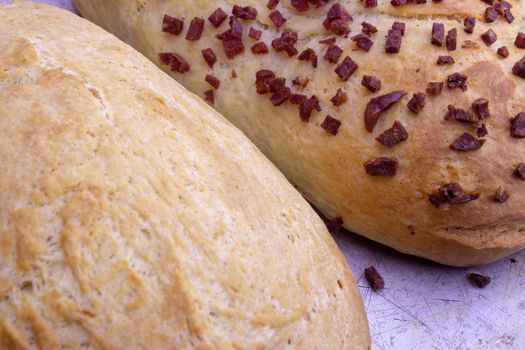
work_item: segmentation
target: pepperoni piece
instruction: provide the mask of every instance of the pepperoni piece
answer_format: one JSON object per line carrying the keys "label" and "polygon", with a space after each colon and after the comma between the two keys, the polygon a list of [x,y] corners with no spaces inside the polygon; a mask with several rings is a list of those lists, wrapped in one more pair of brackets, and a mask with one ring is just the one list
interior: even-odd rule
{"label": "pepperoni piece", "polygon": [[172,17],[166,14],[163,19],[162,30],[164,32],[169,33],[174,35],[178,35],[182,32],[184,24],[183,20],[178,18]]}
{"label": "pepperoni piece", "polygon": [[443,185],[439,188],[437,192],[430,194],[428,198],[432,205],[439,209],[442,206],[448,207],[450,205],[465,204],[471,201],[476,200],[480,197],[480,193],[465,193],[460,185],[456,183],[451,183]]}
{"label": "pepperoni piece", "polygon": [[483,41],[487,46],[491,46],[493,43],[497,41],[497,36],[495,32],[491,29],[489,29],[489,30],[482,34],[481,37]]}
{"label": "pepperoni piece", "polygon": [[289,57],[295,56],[298,52],[295,46],[297,42],[297,32],[285,32],[281,34],[281,37],[277,38],[272,41],[272,46],[277,52],[284,51],[287,53]]}
{"label": "pepperoni piece", "polygon": [[361,81],[361,85],[365,87],[370,91],[374,93],[380,90],[381,88],[381,83],[380,79],[375,76],[371,75],[364,75]]}
{"label": "pepperoni piece", "polygon": [[310,120],[311,115],[314,110],[320,111],[321,109],[319,102],[319,101],[315,95],[314,95],[309,98],[303,101],[300,106],[300,118],[301,120],[306,122]]}
{"label": "pepperoni piece", "polygon": [[277,9],[269,14],[269,16],[272,21],[276,26],[278,28],[280,28],[286,21],[286,19]]}
{"label": "pepperoni piece", "polygon": [[505,46],[501,46],[503,47],[498,48],[497,52],[499,56],[504,57],[502,58],[507,58],[509,55],[509,51],[507,47]]}
{"label": "pepperoni piece", "polygon": [[453,73],[447,77],[447,86],[451,89],[460,87],[462,91],[466,91],[468,87],[467,85],[467,81],[468,77],[466,75],[459,73]]}
{"label": "pepperoni piece", "polygon": [[469,34],[472,34],[474,30],[476,24],[476,20],[474,17],[470,16],[469,16],[465,18],[464,23],[464,31]]}
{"label": "pepperoni piece", "polygon": [[448,32],[446,38],[446,47],[448,51],[452,51],[456,50],[457,44],[457,30],[458,29],[454,28],[449,31]]}
{"label": "pepperoni piece", "polygon": [[269,49],[265,42],[258,42],[251,47],[251,50],[253,54],[267,54],[269,53]]}
{"label": "pepperoni piece", "polygon": [[374,43],[373,41],[369,39],[366,35],[362,34],[355,35],[357,36],[352,37],[352,41],[354,41],[358,47],[367,52],[370,50]]}
{"label": "pepperoni piece", "polygon": [[494,195],[494,200],[499,203],[503,203],[507,201],[510,197],[510,194],[506,191],[499,187],[496,191]]}
{"label": "pepperoni piece", "polygon": [[306,48],[298,57],[298,59],[302,61],[309,61],[311,62],[313,67],[316,68],[318,63],[318,60],[317,55],[313,49],[309,48]]}
{"label": "pepperoni piece", "polygon": [[201,51],[202,54],[204,59],[210,68],[213,68],[214,64],[217,62],[217,58],[214,52],[211,48],[208,48]]}
{"label": "pepperoni piece", "polygon": [[335,73],[340,77],[342,81],[347,81],[351,76],[358,68],[358,65],[348,56],[346,56],[344,60],[339,64],[335,70]]}
{"label": "pepperoni piece", "polygon": [[320,126],[324,129],[329,133],[333,135],[336,135],[340,126],[342,125],[341,121],[328,115],[326,117]]}
{"label": "pepperoni piece", "polygon": [[408,139],[408,134],[404,126],[400,122],[396,120],[393,125],[390,129],[388,129],[376,138],[376,141],[388,148],[391,148],[396,145]]}
{"label": "pepperoni piece", "polygon": [[390,108],[404,96],[406,95],[406,92],[402,90],[398,90],[378,97],[372,98],[368,104],[365,111],[364,115],[365,127],[368,132],[372,132],[380,117],[382,113]]}
{"label": "pepperoni piece", "polygon": [[161,63],[166,64],[171,66],[171,70],[174,71],[181,73],[184,73],[190,70],[190,66],[186,60],[181,56],[179,54],[173,53],[160,53],[159,55],[159,59]]}
{"label": "pepperoni piece", "polygon": [[407,107],[413,112],[417,114],[422,110],[425,104],[426,96],[426,94],[419,92],[420,93],[415,93],[410,101],[408,102]]}
{"label": "pepperoni piece", "polygon": [[521,59],[514,65],[512,70],[513,74],[525,79],[525,57],[524,57]]}
{"label": "pepperoni piece", "polygon": [[437,95],[441,94],[444,85],[443,82],[428,82],[426,90],[427,94],[432,95]]}
{"label": "pepperoni piece", "polygon": [[454,59],[450,56],[439,56],[437,62],[438,65],[453,64],[455,63]]}
{"label": "pepperoni piece", "polygon": [[258,14],[256,9],[250,6],[246,6],[242,7],[235,4],[232,10],[232,14],[236,17],[240,18],[244,20],[255,20]]}
{"label": "pepperoni piece", "polygon": [[433,23],[431,41],[432,44],[438,46],[443,46],[445,41],[445,29],[444,24],[440,23]]}
{"label": "pepperoni piece", "polygon": [[309,7],[308,1],[306,0],[291,0],[291,2],[292,6],[298,10],[299,12],[303,12],[308,11]]}
{"label": "pepperoni piece", "polygon": [[223,48],[226,55],[229,59],[233,59],[236,56],[244,52],[244,45],[242,39],[242,34],[243,28],[239,20],[235,17],[230,17],[230,29],[223,33],[216,35],[216,39],[222,40],[223,44]]}
{"label": "pepperoni piece", "polygon": [[330,100],[334,106],[339,106],[347,102],[348,96],[346,92],[345,92],[340,88],[339,88],[336,93],[334,97]]}
{"label": "pepperoni piece", "polygon": [[513,118],[510,121],[511,126],[510,127],[510,133],[512,137],[519,138],[525,138],[525,112],[524,114],[523,112],[518,114]]}
{"label": "pepperoni piece", "polygon": [[[365,269],[365,277],[368,282],[373,290],[374,291],[376,292],[384,288],[385,284],[383,277],[381,276],[374,266],[371,266]],[[366,0],[367,4],[370,0]]]}
{"label": "pepperoni piece", "polygon": [[324,56],[324,59],[329,62],[334,64],[338,62],[343,51],[339,46],[335,45],[332,45],[328,47]]}
{"label": "pepperoni piece", "polygon": [[216,89],[218,89],[220,85],[220,80],[215,77],[215,76],[208,74],[207,76],[206,74],[205,81],[208,83],[213,87]]}
{"label": "pepperoni piece", "polygon": [[218,27],[222,24],[227,17],[228,17],[226,13],[219,7],[208,17],[208,19],[213,26],[217,28]]}
{"label": "pepperoni piece", "polygon": [[477,138],[468,133],[463,133],[460,137],[455,140],[450,146],[451,149],[459,151],[474,151],[479,149],[482,147],[486,140],[480,139]]}
{"label": "pepperoni piece", "polygon": [[211,104],[213,105],[214,103],[214,91],[212,90],[208,90],[204,92],[205,96],[205,101],[207,101]]}
{"label": "pepperoni piece", "polygon": [[262,31],[256,29],[252,27],[249,29],[249,33],[248,35],[252,38],[256,40],[259,40],[262,34]]}
{"label": "pepperoni piece", "polygon": [[291,95],[291,91],[290,88],[286,87],[282,87],[282,88],[275,92],[274,92],[270,98],[270,100],[274,106],[278,106],[281,105],[290,99]]}
{"label": "pepperoni piece", "polygon": [[382,157],[384,158],[379,158],[367,161],[364,165],[366,173],[372,176],[391,177],[395,176],[397,172],[398,166],[398,162],[396,158],[390,158]]}
{"label": "pepperoni piece", "polygon": [[378,30],[375,26],[367,22],[363,22],[361,23],[362,29],[362,33],[368,36],[371,36],[371,34],[376,33]]}
{"label": "pepperoni piece", "polygon": [[193,41],[198,41],[201,37],[204,27],[204,20],[200,18],[194,17],[191,22],[186,36],[186,40]]}

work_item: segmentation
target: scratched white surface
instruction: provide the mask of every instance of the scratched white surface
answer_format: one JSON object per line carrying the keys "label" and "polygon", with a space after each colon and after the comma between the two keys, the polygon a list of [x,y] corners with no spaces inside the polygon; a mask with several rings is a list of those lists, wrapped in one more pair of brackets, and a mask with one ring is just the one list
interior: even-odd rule
{"label": "scratched white surface", "polygon": [[[341,231],[335,238],[354,271],[367,309],[374,349],[525,349],[525,250],[493,264],[475,268],[453,268],[440,265],[421,259],[404,255],[360,237]],[[385,279],[385,289],[378,293],[372,292],[363,276],[363,269],[371,265],[375,265]],[[469,272],[478,272],[492,277],[492,282],[484,289],[479,289],[471,285],[465,276]]]}
{"label": "scratched white surface", "polygon": [[[525,350],[525,251],[513,255],[494,264],[472,269],[466,269],[446,267],[424,260],[400,254],[388,248],[346,232],[341,232],[335,235],[336,240],[354,271],[366,306],[373,343],[373,349],[414,349],[421,350],[432,349],[477,350],[508,349]],[[363,269],[373,264],[384,277],[386,284],[385,289],[378,293],[372,292],[363,276]],[[479,289],[471,285],[465,276],[469,272],[477,272],[492,277],[492,283],[484,289]],[[69,0],[41,0],[70,10],[74,9]],[[0,0],[0,3],[6,3],[10,0]],[[510,258],[516,259],[512,263]]]}

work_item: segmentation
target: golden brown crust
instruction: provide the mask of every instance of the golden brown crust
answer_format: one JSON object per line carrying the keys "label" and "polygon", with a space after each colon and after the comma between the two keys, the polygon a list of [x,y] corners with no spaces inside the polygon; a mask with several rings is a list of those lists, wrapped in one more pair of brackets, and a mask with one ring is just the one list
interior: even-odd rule
{"label": "golden brown crust", "polygon": [[[189,19],[195,16],[206,18],[219,5],[229,14],[233,4],[254,6],[259,12],[255,26],[264,29],[262,40],[269,44],[278,34],[268,18],[268,9],[264,0],[212,1],[123,1],[77,0],[78,7],[84,15],[127,41],[159,64],[157,53],[169,51],[181,53],[193,66],[190,74],[170,74],[191,90],[201,95],[208,88],[204,75],[213,72],[222,82],[216,94],[215,107],[246,133],[327,217],[342,216],[347,228],[404,252],[421,256],[446,264],[464,266],[490,262],[525,247],[525,211],[523,207],[523,182],[512,177],[513,166],[525,160],[522,155],[523,141],[511,138],[508,131],[509,119],[522,110],[523,80],[511,74],[512,66],[524,53],[512,44],[522,22],[522,2],[512,1],[515,20],[511,25],[501,18],[491,25],[483,22],[486,5],[478,0],[460,1],[444,0],[441,4],[409,5],[395,8],[386,0],[379,1],[378,8],[364,9],[359,1],[340,1],[353,17],[351,36],[360,33],[360,23],[367,20],[380,30],[371,37],[375,43],[369,53],[357,50],[350,39],[338,39],[338,45],[360,65],[357,71],[344,85],[333,72],[335,66],[321,60],[325,47],[317,41],[331,35],[321,25],[329,5],[300,14],[285,0],[277,7],[288,20],[281,29],[298,31],[300,52],[306,47],[314,48],[321,63],[315,71],[309,64],[273,51],[266,55],[253,56],[248,48],[256,41],[245,39],[246,52],[232,60],[225,59],[220,41],[213,36],[227,29],[226,23],[216,30],[208,24],[200,41],[189,43],[182,35],[177,37],[160,31],[164,13]],[[303,93],[316,95],[321,101],[323,111],[314,115],[310,123],[300,122],[296,106],[286,105],[274,107],[266,97],[255,92],[255,72],[266,67],[289,80],[299,76],[308,76],[311,81]],[[465,131],[473,132],[471,127],[443,119],[449,104],[468,109],[473,100],[482,97],[489,99],[492,116],[486,121],[489,132],[486,143],[479,151],[462,153],[452,151],[448,145]],[[426,107],[416,116],[405,107],[414,92],[424,92],[429,81],[445,81],[447,75],[462,71],[469,76],[467,91],[445,89],[441,95],[427,98]],[[468,192],[481,192],[481,199],[447,211],[434,208],[427,197],[441,185],[456,181]],[[371,97],[399,89],[407,90],[407,96],[382,116],[373,133],[366,132],[363,121],[364,108]],[[394,178],[373,178],[365,174],[362,163],[375,157],[396,157],[399,161],[399,172]],[[458,28],[458,50],[449,52],[430,44],[432,22],[442,22],[447,30]],[[373,139],[395,122],[400,120],[409,132],[409,140],[388,150]],[[386,33],[394,21],[406,21],[407,28],[399,54],[385,54],[384,47]],[[338,135],[334,138],[318,126],[328,114],[343,121]],[[372,94],[360,84],[363,74],[377,75],[384,85],[379,93]],[[217,54],[220,62],[210,71],[199,52],[211,46]],[[349,101],[337,108],[328,101],[341,86],[349,94]],[[510,201],[503,204],[494,203],[492,196],[500,185],[511,193]],[[479,36],[492,27],[500,39],[488,49]],[[474,34],[468,35],[462,30],[465,16],[475,16],[478,20]],[[440,66],[436,64],[437,56],[448,54],[455,58],[456,64]],[[497,56],[496,49],[503,45],[509,46],[510,56],[504,60]],[[231,69],[236,70],[239,79],[230,79]],[[473,41],[469,48],[461,48],[466,41]]]}
{"label": "golden brown crust", "polygon": [[278,171],[260,153],[236,128],[132,49],[90,23],[64,11],[40,4],[0,5],[0,131],[3,139],[0,145],[0,313],[0,349],[228,349],[345,348],[368,349],[370,342],[366,318],[357,286],[349,268],[320,219]]}

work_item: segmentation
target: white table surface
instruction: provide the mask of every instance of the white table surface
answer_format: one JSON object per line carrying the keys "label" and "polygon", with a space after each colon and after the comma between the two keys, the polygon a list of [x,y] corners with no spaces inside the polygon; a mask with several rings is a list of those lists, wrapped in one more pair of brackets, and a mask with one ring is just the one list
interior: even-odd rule
{"label": "white table surface", "polygon": [[[525,250],[493,264],[471,269],[445,267],[428,261],[400,254],[388,248],[347,232],[340,232],[334,236],[355,274],[366,306],[374,349],[455,349],[512,349],[525,350]],[[375,265],[385,279],[385,289],[377,293],[372,292],[363,276],[363,269],[371,265]],[[484,289],[479,289],[471,285],[465,276],[469,272],[477,272],[492,277],[492,282]],[[74,10],[70,0],[41,0],[70,10]],[[10,0],[0,0],[1,4]],[[510,258],[516,259],[512,263]]]}

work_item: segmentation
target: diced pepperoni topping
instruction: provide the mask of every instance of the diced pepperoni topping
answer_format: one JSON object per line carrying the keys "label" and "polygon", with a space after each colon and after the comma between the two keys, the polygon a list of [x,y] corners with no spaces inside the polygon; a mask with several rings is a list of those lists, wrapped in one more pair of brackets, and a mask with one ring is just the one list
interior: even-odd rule
{"label": "diced pepperoni topping", "polygon": [[480,197],[480,193],[465,193],[460,185],[456,183],[450,183],[440,187],[436,193],[429,195],[429,200],[436,208],[440,208],[442,206],[448,207],[450,205],[464,204],[474,200],[476,200]]}
{"label": "diced pepperoni topping", "polygon": [[257,10],[251,6],[247,6],[243,7],[236,5],[235,4],[232,10],[232,14],[236,17],[240,18],[244,20],[255,20],[257,16]]}
{"label": "diced pepperoni topping", "polygon": [[281,37],[277,38],[272,41],[272,46],[277,52],[284,51],[288,54],[289,57],[295,56],[298,52],[295,46],[297,42],[297,33],[293,32],[285,32],[281,34]]}
{"label": "diced pepperoni topping", "polygon": [[244,45],[242,39],[242,34],[243,28],[239,21],[236,17],[230,17],[230,29],[223,33],[216,35],[219,40],[222,40],[223,44],[224,51],[226,55],[229,59],[233,59],[237,55],[241,54],[244,50]]}
{"label": "diced pepperoni topping", "polygon": [[489,101],[486,99],[482,98],[478,98],[472,103],[472,107],[480,119],[484,119],[490,117],[489,105]]}
{"label": "diced pepperoni topping", "polygon": [[279,0],[269,0],[267,4],[267,8],[271,10],[275,9],[279,3]]}
{"label": "diced pepperoni topping", "polygon": [[525,33],[519,32],[516,37],[514,43],[516,47],[521,49],[525,49]]}
{"label": "diced pepperoni topping", "polygon": [[357,36],[352,37],[352,41],[354,41],[358,47],[367,52],[370,50],[373,45],[374,44],[372,40],[369,39],[366,35],[362,34],[355,35]]}
{"label": "diced pepperoni topping", "polygon": [[214,52],[211,48],[208,48],[201,51],[204,59],[210,68],[213,68],[214,64],[217,62],[217,58]]}
{"label": "diced pepperoni topping", "polygon": [[165,32],[175,35],[179,35],[182,31],[183,30],[184,22],[182,19],[175,18],[168,15],[165,15],[163,19],[162,31]]}
{"label": "diced pepperoni topping", "polygon": [[519,163],[514,170],[514,176],[518,178],[523,181],[525,181],[525,163]]}
{"label": "diced pepperoni topping", "polygon": [[208,83],[213,87],[216,89],[218,89],[220,85],[220,80],[215,77],[215,76],[208,74],[207,76],[206,74],[205,81]]}
{"label": "diced pepperoni topping", "polygon": [[444,85],[443,82],[428,82],[426,90],[427,94],[432,95],[437,95],[441,94]]}
{"label": "diced pepperoni topping", "polygon": [[458,29],[454,28],[449,31],[448,32],[446,38],[446,47],[448,51],[452,51],[456,50],[457,44],[457,30]]}
{"label": "diced pepperoni topping", "polygon": [[396,158],[390,158],[382,157],[384,158],[379,158],[367,161],[364,165],[367,174],[372,176],[391,177],[395,176],[397,172],[398,166],[398,162]]}
{"label": "diced pepperoni topping", "polygon": [[371,36],[371,34],[376,33],[378,30],[375,26],[367,22],[363,22],[361,23],[362,29],[362,33],[368,36]]}
{"label": "diced pepperoni topping", "polygon": [[187,40],[192,41],[196,41],[200,39],[204,28],[204,20],[200,18],[195,17],[190,23],[190,24],[186,37]]}
{"label": "diced pepperoni topping", "polygon": [[324,129],[329,133],[333,135],[336,135],[340,126],[341,126],[341,121],[328,115],[322,123],[321,126]]}
{"label": "diced pepperoni topping", "polygon": [[399,121],[395,121],[392,127],[384,132],[376,138],[376,142],[377,141],[388,148],[391,148],[396,145],[408,139],[408,133],[404,127]]}
{"label": "diced pepperoni topping", "polygon": [[283,87],[271,95],[270,100],[274,106],[278,106],[289,100],[291,96],[291,92],[290,88],[286,87]]}
{"label": "diced pepperoni topping", "polygon": [[524,57],[521,59],[514,65],[512,70],[513,74],[525,79],[525,57]]}
{"label": "diced pepperoni topping", "polygon": [[506,191],[499,187],[496,191],[494,196],[494,200],[499,203],[503,203],[507,201],[510,197],[510,194]]}
{"label": "diced pepperoni topping", "polygon": [[454,59],[450,56],[439,56],[437,62],[438,65],[452,64],[455,63]]}
{"label": "diced pepperoni topping", "polygon": [[509,55],[509,51],[507,47],[505,46],[501,46],[503,47],[498,48],[497,52],[499,56],[504,57],[502,58],[507,58]]}
{"label": "diced pepperoni topping", "polygon": [[208,90],[204,92],[205,96],[205,101],[207,101],[211,104],[213,105],[214,103],[214,91],[212,90]]}
{"label": "diced pepperoni topping", "polygon": [[445,42],[445,29],[444,24],[440,23],[433,23],[431,41],[432,44],[438,46],[443,46]]}
{"label": "diced pepperoni topping", "polygon": [[346,92],[344,92],[340,87],[337,91],[335,96],[330,100],[334,106],[339,106],[347,102],[348,96]]}
{"label": "diced pepperoni topping", "polygon": [[160,60],[162,64],[168,64],[171,66],[171,70],[174,71],[181,73],[184,73],[190,70],[190,66],[186,60],[181,56],[179,54],[173,53],[162,53],[158,55]]}
{"label": "diced pepperoni topping", "polygon": [[465,18],[464,23],[464,31],[469,34],[472,34],[474,30],[476,23],[475,17],[469,16]]}
{"label": "diced pepperoni topping", "polygon": [[511,126],[510,127],[510,133],[512,137],[519,138],[525,138],[525,112],[524,114],[523,112],[518,114],[513,118],[510,121]]}
{"label": "diced pepperoni topping", "polygon": [[309,61],[311,62],[313,67],[316,68],[318,63],[317,55],[316,54],[314,50],[310,48],[306,48],[298,57],[298,59],[302,61]]}
{"label": "diced pepperoni topping", "polygon": [[347,81],[351,76],[358,68],[358,65],[348,56],[346,56],[344,60],[339,64],[335,70],[336,74],[340,77],[342,81]]}
{"label": "diced pepperoni topping", "polygon": [[265,54],[269,53],[269,49],[265,42],[258,42],[251,47],[251,50],[253,54]]}
{"label": "diced pepperoni topping", "polygon": [[495,32],[491,29],[489,29],[489,30],[482,34],[481,37],[483,41],[487,46],[491,46],[493,43],[497,41],[497,36]]}
{"label": "diced pepperoni topping", "polygon": [[207,18],[214,27],[218,27],[226,20],[228,16],[227,15],[221,8],[218,8]]}
{"label": "diced pepperoni topping", "polygon": [[257,40],[259,40],[262,34],[262,31],[260,30],[254,29],[256,28],[251,27],[249,31],[249,36],[254,39]]}
{"label": "diced pepperoni topping", "polygon": [[278,28],[282,26],[286,21],[286,19],[279,11],[275,10],[269,14],[269,16],[272,21],[276,26]]}
{"label": "diced pepperoni topping", "polygon": [[370,75],[364,75],[361,81],[361,85],[365,87],[370,91],[374,93],[380,90],[381,88],[381,81],[376,76]]}
{"label": "diced pepperoni topping", "polygon": [[474,151],[479,149],[482,147],[486,140],[480,139],[477,138],[468,133],[463,133],[460,137],[455,140],[450,146],[451,149],[459,151]]}
{"label": "diced pepperoni topping", "polygon": [[468,87],[467,85],[467,81],[468,77],[466,75],[459,73],[453,73],[447,77],[447,86],[452,89],[460,87],[462,91],[466,91]]}
{"label": "diced pepperoni topping", "polygon": [[336,45],[330,45],[326,51],[324,58],[327,61],[334,64],[338,62],[343,51],[341,48]]}
{"label": "diced pepperoni topping", "polygon": [[377,97],[371,99],[366,108],[364,118],[366,130],[369,132],[372,132],[380,117],[383,112],[387,110],[397,102],[404,96],[406,95],[406,91],[399,90]]}
{"label": "diced pepperoni topping", "polygon": [[308,11],[309,7],[308,0],[291,0],[291,2],[292,6],[298,10],[299,12],[303,12]]}
{"label": "diced pepperoni topping", "polygon": [[300,106],[300,116],[301,120],[306,122],[310,120],[311,115],[314,110],[320,111],[321,109],[319,102],[319,101],[315,95],[314,95],[309,98],[303,101]]}
{"label": "diced pepperoni topping", "polygon": [[425,104],[426,96],[426,94],[419,92],[420,93],[415,93],[410,101],[408,102],[407,107],[413,112],[417,114],[418,113],[422,110]]}

